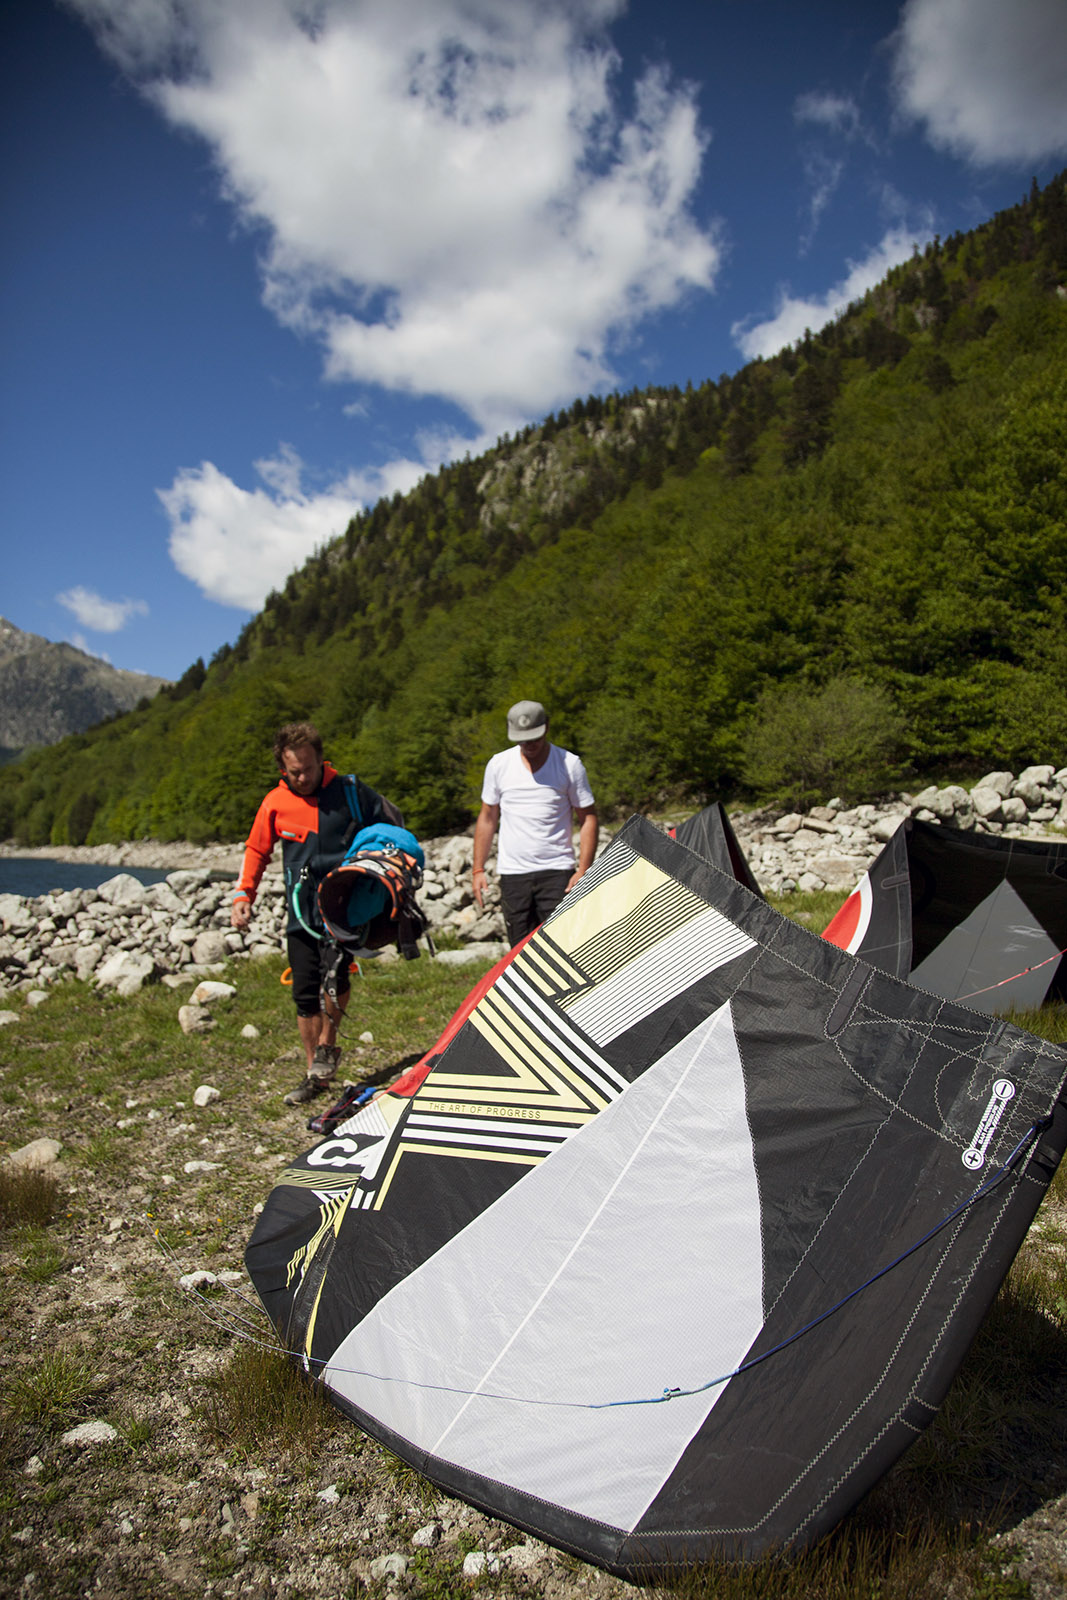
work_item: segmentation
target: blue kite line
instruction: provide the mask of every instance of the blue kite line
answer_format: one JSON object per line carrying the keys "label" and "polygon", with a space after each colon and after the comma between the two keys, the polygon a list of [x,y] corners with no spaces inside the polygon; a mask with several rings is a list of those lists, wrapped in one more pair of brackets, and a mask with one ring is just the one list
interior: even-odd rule
{"label": "blue kite line", "polygon": [[[669,1387],[657,1395],[600,1402],[588,1402],[542,1399],[482,1389],[476,1390],[333,1365],[330,1359],[293,1351],[287,1353],[298,1357],[306,1369],[331,1367],[338,1374],[367,1378],[377,1382],[401,1384],[426,1391],[505,1401],[518,1404],[567,1409],[596,1410],[643,1405],[659,1405],[677,1398],[692,1397],[719,1386],[749,1371],[784,1350],[821,1324],[915,1253],[965,1211],[987,1195],[1004,1180],[1028,1143],[1051,1124],[1052,1117],[1048,1116],[1032,1124],[1000,1167],[978,1188],[900,1254],[831,1306],[773,1346],[730,1371],[693,1388]],[[279,1345],[248,1336],[231,1327],[231,1332],[251,1343],[275,1351]],[[224,1326],[212,1313],[215,1309],[197,1289],[196,1296],[209,1320]],[[157,1240],[167,1253],[173,1254],[156,1228]]]}

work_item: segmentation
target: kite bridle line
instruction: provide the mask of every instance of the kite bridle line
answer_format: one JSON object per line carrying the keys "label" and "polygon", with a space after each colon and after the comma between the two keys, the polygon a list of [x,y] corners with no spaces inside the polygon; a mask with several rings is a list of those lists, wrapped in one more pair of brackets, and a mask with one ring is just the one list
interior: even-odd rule
{"label": "kite bridle line", "polygon": [[[376,1382],[396,1383],[423,1390],[558,1409],[595,1410],[666,1403],[671,1400],[701,1394],[749,1371],[794,1344],[904,1262],[967,1210],[993,1191],[1009,1176],[1026,1147],[1052,1124],[1051,1114],[1034,1122],[998,1169],[981,1185],[899,1255],[835,1303],[774,1346],[727,1372],[693,1388],[667,1387],[658,1395],[601,1402],[554,1400],[432,1383],[335,1365],[330,1358],[318,1358],[299,1351],[285,1351],[278,1341],[243,1332],[234,1322],[251,1328],[253,1324],[238,1314],[230,1321],[215,1314],[215,1308],[199,1288],[193,1292],[200,1310],[212,1324],[257,1347],[294,1356],[309,1372],[312,1366],[319,1367],[319,1378],[328,1366],[335,1374],[368,1378]],[[153,1224],[153,1234],[175,1268],[180,1266],[176,1254],[162,1237],[161,1230]],[[236,1290],[226,1286],[246,1304],[254,1305]]]}
{"label": "kite bridle line", "polygon": [[1031,973],[1039,970],[1067,953],[1067,946],[1045,959],[1026,968],[1019,972],[985,987],[954,998],[955,1002],[962,1002],[1012,982]]}

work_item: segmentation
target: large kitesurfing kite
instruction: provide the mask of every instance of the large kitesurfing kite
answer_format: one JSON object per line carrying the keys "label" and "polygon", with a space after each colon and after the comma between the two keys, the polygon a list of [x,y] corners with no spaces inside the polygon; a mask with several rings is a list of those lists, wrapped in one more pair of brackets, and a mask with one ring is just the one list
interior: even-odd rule
{"label": "large kitesurfing kite", "polygon": [[1067,951],[1067,840],[1059,839],[1023,840],[956,829],[909,818],[903,822],[826,930],[823,937],[913,985],[980,1011],[1003,1013],[1040,1006],[1047,998],[1064,998],[1063,962]]}
{"label": "large kitesurfing kite", "polygon": [[634,817],[539,932],[482,985],[429,1058],[282,1173],[246,1252],[252,1278],[277,1329],[345,1413],[447,1492],[617,1573],[646,1579],[681,1563],[803,1547],[830,1529],[930,1422],[1031,1221],[1067,1141],[1067,1054],[1006,1023],[918,991],[786,920],[711,860]]}

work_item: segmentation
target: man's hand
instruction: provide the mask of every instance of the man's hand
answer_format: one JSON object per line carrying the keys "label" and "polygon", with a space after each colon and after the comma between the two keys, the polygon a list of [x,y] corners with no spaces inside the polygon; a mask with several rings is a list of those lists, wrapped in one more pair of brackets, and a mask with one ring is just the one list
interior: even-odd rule
{"label": "man's hand", "polygon": [[252,909],[250,901],[240,897],[233,902],[231,910],[231,926],[237,929],[242,929],[248,926],[250,922]]}
{"label": "man's hand", "polygon": [[472,870],[472,885],[475,902],[480,911],[483,907],[483,897],[488,886],[487,874],[484,868],[478,868]]}

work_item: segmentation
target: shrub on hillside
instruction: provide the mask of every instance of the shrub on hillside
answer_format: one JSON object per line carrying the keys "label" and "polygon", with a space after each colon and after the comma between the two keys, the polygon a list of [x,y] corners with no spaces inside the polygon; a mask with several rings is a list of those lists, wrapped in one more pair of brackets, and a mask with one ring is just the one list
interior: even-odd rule
{"label": "shrub on hillside", "polygon": [[762,693],[744,747],[743,777],[746,784],[763,802],[803,807],[837,794],[847,798],[883,791],[901,780],[905,729],[903,721],[886,690],[844,673],[820,687],[772,685]]}

